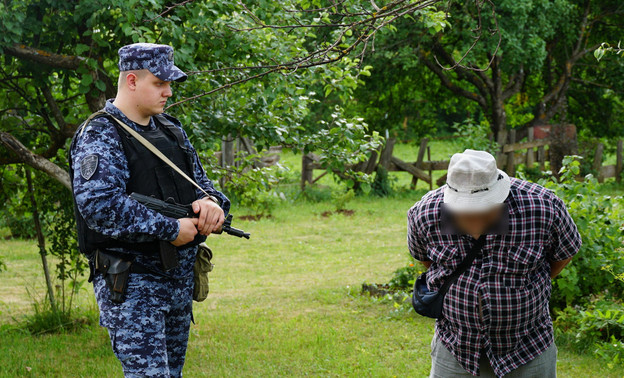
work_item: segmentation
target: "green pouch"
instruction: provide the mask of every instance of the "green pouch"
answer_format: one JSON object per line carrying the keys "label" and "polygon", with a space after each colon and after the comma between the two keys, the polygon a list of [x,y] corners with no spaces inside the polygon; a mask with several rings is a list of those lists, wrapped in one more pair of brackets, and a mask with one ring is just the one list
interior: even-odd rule
{"label": "green pouch", "polygon": [[204,301],[207,297],[209,292],[209,282],[208,273],[212,271],[214,266],[211,262],[213,255],[212,251],[205,243],[201,243],[198,247],[197,257],[194,266],[194,281],[193,300],[200,302]]}

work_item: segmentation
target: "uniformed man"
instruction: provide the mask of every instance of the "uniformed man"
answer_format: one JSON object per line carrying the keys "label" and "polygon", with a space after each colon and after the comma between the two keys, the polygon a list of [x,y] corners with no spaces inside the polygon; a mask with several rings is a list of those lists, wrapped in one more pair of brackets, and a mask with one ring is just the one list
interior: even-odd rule
{"label": "uniformed man", "polygon": [[[80,248],[90,259],[95,294],[100,311],[100,324],[108,329],[113,350],[122,365],[126,377],[144,376],[177,377],[182,375],[192,313],[193,268],[198,246],[211,232],[219,230],[230,207],[229,199],[215,189],[208,178],[195,151],[177,119],[162,112],[172,92],[170,83],[184,81],[188,76],[173,64],[173,50],[171,46],[140,43],[122,47],[119,51],[119,86],[116,99],[108,101],[101,113],[86,122],[76,133],[70,149],[71,170]],[[198,218],[173,219],[150,210],[128,196],[133,192],[191,205]],[[196,188],[136,140],[122,127],[122,123],[135,130],[162,152],[203,189]]]}

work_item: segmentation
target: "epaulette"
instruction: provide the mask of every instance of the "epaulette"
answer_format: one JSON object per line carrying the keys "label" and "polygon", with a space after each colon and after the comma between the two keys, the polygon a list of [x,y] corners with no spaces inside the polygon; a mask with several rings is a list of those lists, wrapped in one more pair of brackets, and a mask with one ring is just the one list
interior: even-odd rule
{"label": "epaulette", "polygon": [[79,136],[81,136],[84,131],[86,126],[93,120],[100,117],[106,117],[110,116],[107,112],[100,110],[90,115],[79,127],[77,131],[77,134],[79,131]]}

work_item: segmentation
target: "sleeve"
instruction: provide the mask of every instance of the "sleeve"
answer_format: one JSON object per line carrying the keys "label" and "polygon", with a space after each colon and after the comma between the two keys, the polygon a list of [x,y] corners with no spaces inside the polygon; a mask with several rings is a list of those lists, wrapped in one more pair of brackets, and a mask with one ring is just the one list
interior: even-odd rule
{"label": "sleeve", "polygon": [[410,253],[416,260],[423,261],[430,261],[427,255],[427,251],[425,241],[426,239],[419,220],[419,202],[408,211],[408,230],[407,234],[408,248]]}
{"label": "sleeve", "polygon": [[[194,177],[198,185],[202,187],[207,193],[219,200],[220,205],[224,212],[227,218],[231,204],[229,199],[221,192],[216,190],[211,180],[207,176],[197,152],[191,144],[185,131],[180,127],[185,138],[186,146],[193,152],[194,172]],[[196,188],[196,193],[198,200],[207,196],[200,190]]]}
{"label": "sleeve", "polygon": [[578,230],[563,201],[559,197],[554,197],[554,202],[555,215],[552,228],[550,242],[551,247],[548,257],[549,261],[560,261],[568,259],[574,256],[579,250],[582,244],[582,240]]}
{"label": "sleeve", "polygon": [[145,242],[157,240],[174,241],[179,233],[179,222],[175,219],[164,216],[129,198],[126,192],[126,184],[129,179],[128,163],[116,129],[112,125],[98,121],[90,123],[77,136],[71,152],[71,164],[73,171],[73,190],[78,210],[90,228],[106,236],[129,242]]}

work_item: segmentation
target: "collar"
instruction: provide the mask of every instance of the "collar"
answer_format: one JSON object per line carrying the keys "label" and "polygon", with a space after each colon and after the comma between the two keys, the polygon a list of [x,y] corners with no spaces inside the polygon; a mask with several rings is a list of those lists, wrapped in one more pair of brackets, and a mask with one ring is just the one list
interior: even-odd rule
{"label": "collar", "polygon": [[147,126],[138,124],[130,119],[118,108],[113,104],[114,98],[107,100],[105,105],[104,110],[108,113],[119,119],[125,123],[131,126],[138,131],[151,130],[157,129],[154,121],[154,117],[150,117],[150,121]]}
{"label": "collar", "polygon": [[[486,234],[501,235],[505,235],[509,232],[510,222],[509,223],[510,215],[515,213],[513,206],[509,201],[511,197],[510,195],[505,202],[502,217],[491,229],[486,232]],[[455,227],[449,210],[442,203],[440,206],[440,217],[441,233],[445,235],[463,235],[465,234]]]}

